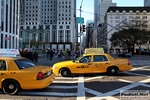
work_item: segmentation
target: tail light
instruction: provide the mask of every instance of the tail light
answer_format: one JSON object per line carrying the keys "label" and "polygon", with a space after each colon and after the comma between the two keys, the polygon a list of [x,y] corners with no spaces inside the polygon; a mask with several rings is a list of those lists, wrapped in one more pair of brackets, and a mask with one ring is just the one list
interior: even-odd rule
{"label": "tail light", "polygon": [[128,61],[128,65],[130,65],[131,64],[129,60]]}
{"label": "tail light", "polygon": [[37,80],[40,80],[44,78],[44,74],[41,72],[40,71],[37,75]]}

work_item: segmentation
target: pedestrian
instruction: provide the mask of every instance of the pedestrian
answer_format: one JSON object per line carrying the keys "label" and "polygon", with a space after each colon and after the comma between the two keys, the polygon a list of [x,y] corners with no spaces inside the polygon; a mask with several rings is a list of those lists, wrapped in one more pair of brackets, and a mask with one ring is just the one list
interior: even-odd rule
{"label": "pedestrian", "polygon": [[50,60],[52,60],[54,54],[53,50],[50,50]]}
{"label": "pedestrian", "polygon": [[63,55],[63,53],[61,49],[59,52],[58,50],[58,58],[61,59]]}
{"label": "pedestrian", "polygon": [[49,49],[46,49],[47,60],[48,58],[49,60],[50,53]]}
{"label": "pedestrian", "polygon": [[37,63],[38,59],[38,53],[35,51],[33,55],[34,59],[34,62]]}
{"label": "pedestrian", "polygon": [[33,61],[33,56],[32,51],[30,51],[26,49],[22,55],[22,57],[24,57],[32,61]]}
{"label": "pedestrian", "polygon": [[67,60],[67,54],[65,50],[63,50],[64,59]]}
{"label": "pedestrian", "polygon": [[77,55],[75,50],[73,53],[73,58],[76,59],[76,55]]}
{"label": "pedestrian", "polygon": [[79,50],[76,50],[75,54],[76,52],[76,57],[77,59],[80,55]]}
{"label": "pedestrian", "polygon": [[67,59],[70,59],[71,53],[71,52],[68,48],[67,50]]}

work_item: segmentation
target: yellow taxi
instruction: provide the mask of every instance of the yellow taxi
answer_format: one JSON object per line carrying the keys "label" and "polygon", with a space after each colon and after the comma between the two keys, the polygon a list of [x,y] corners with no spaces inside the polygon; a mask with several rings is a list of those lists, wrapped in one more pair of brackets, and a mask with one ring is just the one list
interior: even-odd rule
{"label": "yellow taxi", "polygon": [[0,87],[4,92],[4,93],[9,94],[15,94],[21,90],[21,89],[24,90],[37,89],[41,89],[46,87],[50,85],[53,81],[55,77],[54,73],[52,72],[52,68],[48,66],[38,66],[33,63],[33,62],[28,59],[21,57],[8,57],[9,54],[13,55],[10,53],[6,55],[8,56],[2,56],[1,51],[0,53]]}
{"label": "yellow taxi", "polygon": [[94,73],[107,73],[109,75],[114,75],[118,74],[118,72],[128,71],[132,69],[132,65],[131,65],[129,60],[125,58],[115,58],[108,54],[104,53],[92,53],[88,54],[84,54],[80,57],[74,60],[59,62],[54,64],[53,67],[53,73],[57,75],[58,74],[60,74],[65,77],[66,76],[73,74],[77,74]]}

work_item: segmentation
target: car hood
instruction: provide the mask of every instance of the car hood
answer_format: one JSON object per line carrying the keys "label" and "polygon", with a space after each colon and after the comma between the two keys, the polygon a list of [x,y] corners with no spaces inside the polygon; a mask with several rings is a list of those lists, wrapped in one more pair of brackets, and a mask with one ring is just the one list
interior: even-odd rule
{"label": "car hood", "polygon": [[74,63],[71,59],[70,61],[65,61],[59,62],[54,64],[53,66],[58,66],[56,67],[61,66],[67,66]]}

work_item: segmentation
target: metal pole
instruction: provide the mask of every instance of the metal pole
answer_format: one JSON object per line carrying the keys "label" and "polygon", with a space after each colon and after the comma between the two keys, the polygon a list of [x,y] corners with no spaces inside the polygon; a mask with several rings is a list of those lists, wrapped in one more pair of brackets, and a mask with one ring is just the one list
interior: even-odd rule
{"label": "metal pole", "polygon": [[[82,4],[83,0],[81,1],[80,10],[80,28],[81,26],[81,12]],[[80,57],[81,55],[81,39],[82,33],[80,29],[80,31]]]}

